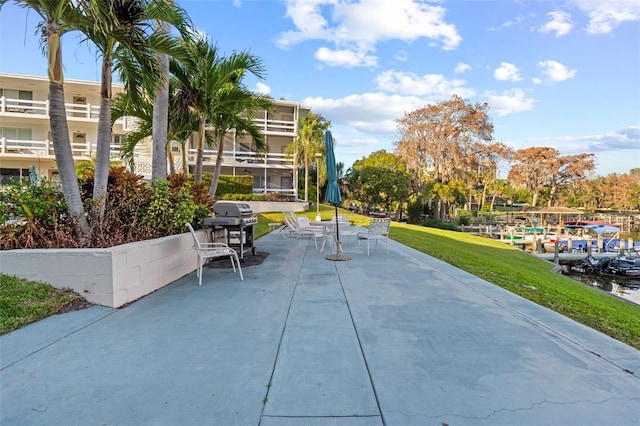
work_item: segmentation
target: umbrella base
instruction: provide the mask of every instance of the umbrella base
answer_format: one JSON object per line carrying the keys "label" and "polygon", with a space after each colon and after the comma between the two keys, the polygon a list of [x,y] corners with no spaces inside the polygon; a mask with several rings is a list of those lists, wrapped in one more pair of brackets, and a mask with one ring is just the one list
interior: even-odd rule
{"label": "umbrella base", "polygon": [[330,254],[326,256],[325,255],[325,259],[333,261],[346,261],[351,260],[351,257],[343,254]]}

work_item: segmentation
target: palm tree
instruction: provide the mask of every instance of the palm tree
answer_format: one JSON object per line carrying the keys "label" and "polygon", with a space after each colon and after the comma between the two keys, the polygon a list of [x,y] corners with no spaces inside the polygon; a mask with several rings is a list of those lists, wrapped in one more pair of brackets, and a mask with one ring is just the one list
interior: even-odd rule
{"label": "palm tree", "polygon": [[224,136],[231,131],[235,131],[236,138],[241,138],[248,134],[255,145],[255,152],[264,154],[268,149],[264,135],[253,121],[259,110],[269,110],[273,109],[273,102],[271,98],[246,90],[240,86],[241,76],[236,82],[229,85],[218,93],[217,104],[217,111],[210,121],[213,133],[216,138],[218,148],[215,168],[209,191],[211,196],[215,197],[222,166],[224,147]]}
{"label": "palm tree", "polygon": [[[321,114],[314,114],[310,112],[307,116],[301,119],[298,135],[292,144],[287,147],[286,153],[294,156],[294,164],[297,166],[301,165],[304,167],[305,179],[305,189],[304,200],[308,202],[308,197],[309,165],[314,162],[316,153],[324,154],[324,133],[332,123],[326,120]],[[320,174],[320,183],[323,183],[326,175]],[[325,170],[325,167],[320,167],[321,172]]]}
{"label": "palm tree", "polygon": [[87,40],[94,43],[102,57],[101,98],[96,157],[93,198],[95,202],[95,216],[101,220],[104,216],[105,199],[109,169],[109,157],[112,125],[111,120],[112,78],[113,67],[119,71],[125,84],[125,90],[132,94],[131,98],[136,99],[142,80],[147,80],[147,85],[157,85],[162,78],[161,70],[154,56],[156,51],[171,52],[175,48],[170,37],[163,35],[152,35],[151,20],[161,20],[182,29],[187,21],[185,15],[171,4],[163,1],[151,3],[144,0],[90,0],[82,4],[81,8],[86,19],[78,25],[78,29],[85,35]]}
{"label": "palm tree", "polygon": [[[121,149],[121,156],[134,172],[134,152],[137,145],[142,141],[152,136],[154,110],[153,89],[148,94],[136,99],[132,99],[129,91],[116,95],[112,103],[112,123],[122,117],[128,116],[137,118],[136,129],[125,136]],[[171,107],[172,112],[167,133],[169,141],[177,140],[182,146],[182,156],[183,172],[187,173],[186,166],[187,162],[185,145],[188,138],[192,133],[198,131],[198,121],[196,116],[188,111],[179,112],[176,107]],[[170,105],[174,104],[174,85],[175,81],[170,79],[169,101]],[[212,135],[208,131],[206,135],[208,141],[213,141]]]}
{"label": "palm tree", "polygon": [[[217,47],[208,43],[208,41],[203,37],[196,40],[184,40],[183,48],[190,59],[185,61],[170,60],[170,71],[178,83],[175,107],[177,111],[191,110],[198,117],[199,125],[199,136],[195,172],[195,181],[200,182],[202,178],[203,155],[207,125],[217,126],[218,136],[231,130],[226,126],[234,121],[229,119],[229,112],[236,117],[237,128],[241,131],[250,131],[249,127],[241,128],[239,116],[241,110],[258,107],[265,99],[257,100],[245,95],[246,90],[240,84],[242,77],[248,72],[262,80],[263,69],[261,61],[249,53],[243,52],[224,58],[220,55]],[[222,139],[216,136],[220,150]]]}
{"label": "palm tree", "polygon": [[[82,240],[86,237],[89,231],[88,221],[85,215],[80,193],[70,141],[64,99],[64,80],[63,73],[61,39],[62,35],[74,28],[73,24],[80,19],[77,5],[82,4],[83,0],[14,0],[19,5],[32,10],[42,18],[37,28],[41,31],[48,58],[49,98],[49,109],[51,132],[56,162],[63,192],[68,211],[74,223],[76,233]],[[0,0],[0,9],[5,3],[9,0]]]}

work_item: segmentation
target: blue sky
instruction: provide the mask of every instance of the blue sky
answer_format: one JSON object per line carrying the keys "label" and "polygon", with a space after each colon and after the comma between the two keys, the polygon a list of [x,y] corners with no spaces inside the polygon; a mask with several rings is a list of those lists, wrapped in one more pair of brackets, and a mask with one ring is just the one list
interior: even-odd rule
{"label": "blue sky", "polygon": [[[564,154],[587,152],[597,155],[597,174],[623,173],[640,166],[640,1],[632,0],[481,1],[351,0],[176,0],[190,15],[195,25],[226,53],[247,50],[263,59],[268,74],[263,82],[248,80],[249,86],[272,96],[302,103],[331,121],[337,159],[349,167],[354,161],[382,148],[393,152],[393,142],[399,139],[394,122],[408,112],[457,94],[472,103],[488,102],[495,129],[493,138],[517,149],[535,146],[552,146]],[[34,34],[37,16],[8,2],[0,11],[0,72],[46,76],[46,64]],[[71,34],[63,39],[65,77],[99,81],[99,71],[94,52]]]}

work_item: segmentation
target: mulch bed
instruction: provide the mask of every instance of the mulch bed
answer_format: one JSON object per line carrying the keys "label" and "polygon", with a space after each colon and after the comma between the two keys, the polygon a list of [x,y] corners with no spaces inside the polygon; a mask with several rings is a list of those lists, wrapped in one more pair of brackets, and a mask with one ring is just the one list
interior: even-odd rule
{"label": "mulch bed", "polygon": [[[256,255],[253,255],[249,252],[245,252],[244,259],[241,263],[241,267],[244,268],[258,265],[262,264],[264,260],[268,257],[269,253],[260,251],[256,251]],[[205,267],[214,268],[232,268],[231,262],[229,258],[225,258],[217,259],[212,260],[205,265]]]}
{"label": "mulch bed", "polygon": [[89,308],[96,305],[93,303],[89,302],[84,299],[80,298],[72,301],[61,307],[56,313],[57,314],[67,313],[70,312],[77,311]]}

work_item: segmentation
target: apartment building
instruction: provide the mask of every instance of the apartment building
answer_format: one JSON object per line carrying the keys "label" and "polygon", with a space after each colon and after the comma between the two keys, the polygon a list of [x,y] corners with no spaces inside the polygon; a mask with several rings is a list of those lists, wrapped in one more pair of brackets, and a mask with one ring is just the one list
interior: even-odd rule
{"label": "apartment building", "polygon": [[[0,73],[0,174],[2,184],[6,184],[12,179],[29,176],[29,170],[35,168],[37,174],[55,180],[57,173],[49,123],[48,78],[42,77]],[[230,132],[225,139],[221,174],[236,175],[251,175],[254,179],[254,193],[277,194],[296,197],[298,184],[296,168],[291,157],[284,152],[297,135],[299,120],[311,111],[295,102],[275,100],[276,109],[270,113],[263,111],[255,118],[255,123],[264,133],[268,148],[267,154],[260,154],[255,151],[250,139],[238,137]],[[65,79],[65,103],[73,154],[76,162],[89,161],[95,156],[100,99],[100,84],[95,82]],[[193,171],[196,159],[198,138],[195,133],[186,144],[186,152],[182,155],[180,143],[172,142],[171,149],[175,169]],[[126,117],[116,121],[112,130],[111,152],[113,161],[120,161],[120,150],[121,142],[126,133],[134,129],[136,120]],[[134,171],[148,179],[151,175],[151,140],[140,144],[135,153]],[[216,146],[204,150],[203,172],[212,174],[215,166],[217,151]],[[121,85],[113,85],[114,94],[123,90]],[[183,165],[183,157],[188,160]]]}

